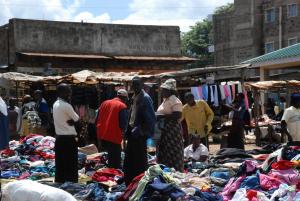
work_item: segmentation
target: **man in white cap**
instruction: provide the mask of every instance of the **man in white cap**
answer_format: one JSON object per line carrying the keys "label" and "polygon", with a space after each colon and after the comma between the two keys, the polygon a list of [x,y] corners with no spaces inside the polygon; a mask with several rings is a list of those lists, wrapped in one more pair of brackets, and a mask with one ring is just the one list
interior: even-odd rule
{"label": "man in white cap", "polygon": [[125,89],[121,89],[117,91],[117,97],[111,100],[108,100],[102,103],[99,109],[96,126],[97,130],[97,136],[100,141],[101,146],[104,150],[108,152],[108,167],[111,168],[120,169],[121,163],[121,144],[123,139],[123,135],[127,128],[128,116],[128,112],[126,103],[128,99],[128,94]]}

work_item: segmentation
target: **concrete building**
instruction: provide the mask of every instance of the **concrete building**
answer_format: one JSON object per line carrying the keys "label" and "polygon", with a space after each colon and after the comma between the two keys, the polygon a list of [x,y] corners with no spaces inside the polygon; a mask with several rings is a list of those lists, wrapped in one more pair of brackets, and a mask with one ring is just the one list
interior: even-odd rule
{"label": "concrete building", "polygon": [[234,11],[224,14],[214,15],[213,19],[214,27],[215,60],[216,66],[224,66],[235,65],[247,60],[294,44],[300,42],[300,0],[234,0]]}
{"label": "concrete building", "polygon": [[180,32],[179,27],[173,26],[149,26],[81,23],[31,20],[17,19],[11,19],[7,25],[0,27],[0,66],[7,66],[11,70],[16,70],[20,72],[29,72],[44,73],[50,69],[55,69],[61,73],[68,73],[85,69],[90,69],[96,71],[147,71],[156,72],[182,69],[185,64],[193,61],[193,59],[181,56],[180,39]]}

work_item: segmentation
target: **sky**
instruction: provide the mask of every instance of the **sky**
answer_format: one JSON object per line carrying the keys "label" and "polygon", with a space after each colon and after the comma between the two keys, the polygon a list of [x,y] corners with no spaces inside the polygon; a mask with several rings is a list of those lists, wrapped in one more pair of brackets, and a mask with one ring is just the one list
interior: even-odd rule
{"label": "sky", "polygon": [[214,11],[216,7],[224,5],[234,1],[232,0],[0,0],[0,25],[6,24],[10,18],[21,18],[47,20],[70,21],[82,22],[102,23],[131,24],[162,25],[173,25],[180,26],[181,31],[184,32],[188,31],[190,26],[194,25],[196,21],[201,21]]}

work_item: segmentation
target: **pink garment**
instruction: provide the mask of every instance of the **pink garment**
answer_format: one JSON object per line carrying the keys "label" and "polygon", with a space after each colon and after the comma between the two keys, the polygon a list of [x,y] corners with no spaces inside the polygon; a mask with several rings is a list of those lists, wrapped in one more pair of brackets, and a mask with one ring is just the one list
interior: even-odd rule
{"label": "pink garment", "polygon": [[246,165],[246,171],[247,173],[251,173],[251,172],[255,171],[258,166],[258,163],[255,161],[251,160],[247,160],[243,163]]}
{"label": "pink garment", "polygon": [[289,185],[297,185],[299,181],[300,177],[300,176],[299,172],[293,169],[283,170],[276,170],[272,169],[268,175],[272,177],[277,179],[283,183],[285,183]]}
{"label": "pink garment", "polygon": [[249,102],[247,92],[245,89],[244,94],[244,98],[245,106],[248,111],[249,108]]}
{"label": "pink garment", "polygon": [[240,186],[242,182],[245,178],[245,176],[243,176],[236,179],[236,180],[233,178],[232,177],[224,188],[222,193],[221,194],[223,197],[223,201],[227,201],[231,200],[234,194]]}
{"label": "pink garment", "polygon": [[279,188],[280,184],[282,184],[282,183],[279,179],[263,174],[259,174],[260,185],[263,190],[268,190],[275,189]]}
{"label": "pink garment", "polygon": [[203,96],[202,87],[197,87],[198,93],[201,101],[202,99],[203,101]]}
{"label": "pink garment", "polygon": [[230,85],[230,86],[232,90],[232,100],[235,100],[235,96],[236,94],[235,89],[235,85]]}
{"label": "pink garment", "polygon": [[230,95],[229,88],[228,90],[228,85],[223,85],[226,98],[227,97],[231,96]]}

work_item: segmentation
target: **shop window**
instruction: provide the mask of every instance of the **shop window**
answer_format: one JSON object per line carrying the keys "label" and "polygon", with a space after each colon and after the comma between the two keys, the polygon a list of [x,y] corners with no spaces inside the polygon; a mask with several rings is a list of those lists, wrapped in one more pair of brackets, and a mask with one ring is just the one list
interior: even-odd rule
{"label": "shop window", "polygon": [[268,42],[270,43],[266,43],[265,46],[265,52],[266,54],[274,51],[274,42]]}
{"label": "shop window", "polygon": [[266,23],[270,23],[275,22],[275,9],[273,8],[271,9],[269,9],[265,11],[265,21]]}
{"label": "shop window", "polygon": [[288,7],[288,11],[287,14],[288,12],[288,17],[296,17],[298,12],[297,11],[297,4],[290,4],[292,5],[288,5],[287,9]]}
{"label": "shop window", "polygon": [[297,38],[297,37],[293,38],[290,38],[288,41],[288,46],[294,45],[298,43]]}

